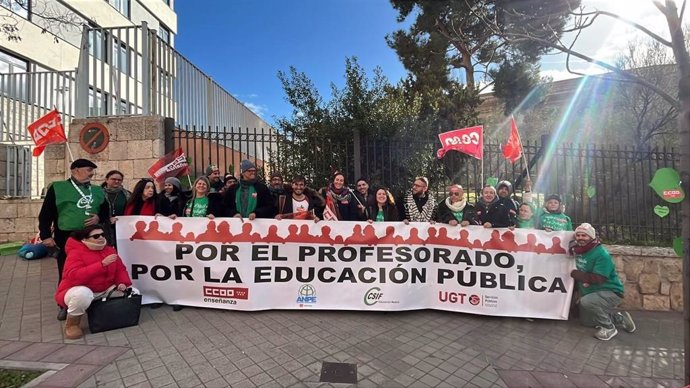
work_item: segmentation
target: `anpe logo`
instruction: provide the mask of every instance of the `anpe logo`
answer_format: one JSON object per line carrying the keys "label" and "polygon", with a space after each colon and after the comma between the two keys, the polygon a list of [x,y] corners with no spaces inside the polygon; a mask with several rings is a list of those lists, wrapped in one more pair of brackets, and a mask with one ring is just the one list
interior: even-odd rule
{"label": "anpe logo", "polygon": [[211,286],[203,286],[203,295],[206,297],[227,298],[230,299],[239,299],[248,300],[248,288],[215,287]]}
{"label": "anpe logo", "polygon": [[374,305],[379,302],[383,295],[380,288],[376,287],[374,287],[367,291],[364,296],[364,304],[368,306],[370,306]]}
{"label": "anpe logo", "polygon": [[315,288],[309,284],[307,284],[300,287],[298,291],[298,296],[296,302],[300,304],[300,308],[306,304],[313,304],[317,302],[315,291]]}

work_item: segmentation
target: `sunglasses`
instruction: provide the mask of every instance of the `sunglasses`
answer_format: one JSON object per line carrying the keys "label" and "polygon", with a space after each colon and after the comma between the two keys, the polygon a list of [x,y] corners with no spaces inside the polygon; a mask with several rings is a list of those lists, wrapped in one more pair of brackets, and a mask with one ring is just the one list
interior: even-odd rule
{"label": "sunglasses", "polygon": [[97,239],[103,237],[105,237],[105,233],[95,233],[97,234],[89,235],[88,238],[90,238]]}

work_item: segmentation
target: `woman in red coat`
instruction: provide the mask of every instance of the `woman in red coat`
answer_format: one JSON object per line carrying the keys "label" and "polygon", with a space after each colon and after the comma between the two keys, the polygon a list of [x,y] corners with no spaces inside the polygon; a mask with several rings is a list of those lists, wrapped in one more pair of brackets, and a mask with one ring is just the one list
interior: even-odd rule
{"label": "woman in red coat", "polygon": [[103,229],[98,225],[92,225],[83,230],[73,232],[66,244],[67,257],[62,279],[55,294],[55,299],[60,306],[67,309],[68,313],[64,330],[66,339],[77,339],[82,337],[83,333],[80,326],[82,316],[95,298],[100,297],[108,291],[115,287],[118,291],[125,291],[132,283],[124,265],[113,247],[107,245]]}

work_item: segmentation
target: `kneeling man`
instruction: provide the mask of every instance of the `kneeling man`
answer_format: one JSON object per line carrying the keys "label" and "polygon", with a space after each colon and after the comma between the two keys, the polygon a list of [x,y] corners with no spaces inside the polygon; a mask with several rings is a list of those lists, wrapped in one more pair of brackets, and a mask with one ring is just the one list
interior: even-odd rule
{"label": "kneeling man", "polygon": [[571,276],[576,280],[579,287],[580,295],[579,305],[581,318],[583,325],[597,327],[598,331],[594,334],[597,339],[606,341],[618,334],[616,325],[631,333],[636,330],[635,324],[628,312],[622,311],[613,311],[621,302],[624,292],[623,285],[619,278],[612,258],[596,237],[595,229],[589,223],[583,223],[575,229],[575,240],[571,243],[570,253],[576,257],[576,269],[571,272]]}

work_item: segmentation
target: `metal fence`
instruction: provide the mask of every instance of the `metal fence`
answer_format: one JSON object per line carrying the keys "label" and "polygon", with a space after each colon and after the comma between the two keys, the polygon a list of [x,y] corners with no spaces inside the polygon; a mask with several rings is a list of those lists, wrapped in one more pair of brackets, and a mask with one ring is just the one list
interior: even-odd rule
{"label": "metal fence", "polygon": [[[357,143],[351,139],[338,141],[327,139],[307,141],[247,128],[217,128],[211,129],[190,128],[175,131],[172,137],[175,147],[182,147],[192,162],[194,175],[202,174],[208,164],[217,164],[223,172],[237,173],[240,161],[248,157],[256,162],[264,178],[274,171],[279,171],[288,179],[294,174],[306,175],[313,187],[324,186],[334,168],[345,172],[349,185],[354,186],[356,169],[375,186],[382,185],[399,194],[410,187],[415,176],[424,175],[430,178],[432,191],[441,200],[450,183],[461,183],[471,200],[477,198],[483,183],[491,178],[513,181],[519,199],[526,175],[525,162],[529,165],[535,199],[540,205],[546,195],[557,193],[562,197],[566,213],[571,217],[574,225],[584,222],[592,223],[605,242],[637,245],[670,244],[673,238],[680,235],[680,204],[664,203],[648,185],[657,169],[664,167],[676,167],[679,155],[672,149],[652,149],[644,151],[621,145],[605,146],[574,144],[551,145],[547,140],[524,143],[525,160],[512,164],[504,159],[499,144],[485,144],[484,162],[452,152],[441,161],[435,158],[439,140],[409,139],[361,139]],[[656,205],[668,206],[671,212],[661,219],[653,212]]]}
{"label": "metal fence", "polygon": [[75,109],[75,71],[56,71],[52,72],[35,72],[0,74],[0,154],[0,167],[3,173],[0,183],[0,196],[19,197],[38,196],[44,184],[44,157],[32,158],[31,153],[33,142],[27,130],[28,125],[56,107],[61,113],[64,126],[67,132]]}

